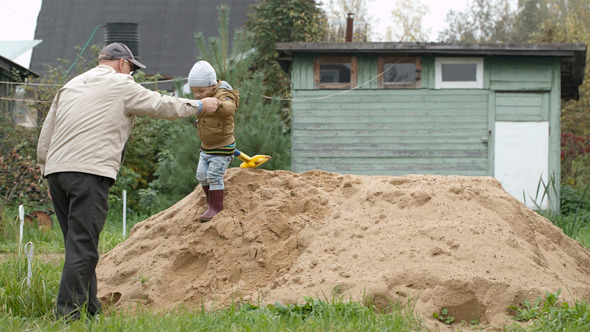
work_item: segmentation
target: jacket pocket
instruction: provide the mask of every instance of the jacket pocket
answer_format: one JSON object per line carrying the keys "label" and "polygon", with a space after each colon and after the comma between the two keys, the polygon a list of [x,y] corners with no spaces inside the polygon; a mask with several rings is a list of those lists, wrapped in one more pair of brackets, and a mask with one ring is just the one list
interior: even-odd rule
{"label": "jacket pocket", "polygon": [[233,118],[232,116],[231,120],[227,120],[222,124],[223,130],[223,134],[226,135],[233,135],[234,131],[234,127]]}
{"label": "jacket pocket", "polygon": [[223,121],[217,120],[204,119],[199,122],[201,128],[203,132],[202,131],[203,138],[214,136],[224,135],[224,127],[225,127],[222,122]]}

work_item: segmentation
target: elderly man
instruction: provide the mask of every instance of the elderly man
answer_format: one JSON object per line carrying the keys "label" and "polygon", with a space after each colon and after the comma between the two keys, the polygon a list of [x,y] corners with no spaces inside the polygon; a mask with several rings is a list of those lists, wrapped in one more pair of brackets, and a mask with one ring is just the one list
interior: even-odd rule
{"label": "elderly man", "polygon": [[95,270],[99,257],[98,248],[99,236],[107,216],[109,188],[114,184],[123,158],[124,148],[132,128],[134,116],[139,115],[171,120],[197,115],[201,112],[214,112],[221,104],[217,98],[205,98],[201,100],[191,100],[171,97],[146,89],[134,81],[131,75],[135,69],[146,67],[136,60],[128,47],[121,43],[112,43],[102,48],[98,66],[74,78],[59,90],[48,113],[42,128],[38,144],[37,155],[43,176],[47,178],[52,201],[63,234],[66,253],[58,295],[56,312],[58,316],[76,319],[80,317],[80,310],[86,305],[88,315],[93,316],[100,312],[101,306],[96,296],[97,286]]}

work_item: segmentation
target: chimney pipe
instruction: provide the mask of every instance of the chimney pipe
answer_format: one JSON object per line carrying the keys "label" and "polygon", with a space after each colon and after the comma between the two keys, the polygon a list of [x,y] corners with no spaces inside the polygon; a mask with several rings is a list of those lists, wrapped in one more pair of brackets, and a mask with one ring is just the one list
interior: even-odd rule
{"label": "chimney pipe", "polygon": [[346,32],[345,41],[348,42],[352,42],[353,38],[353,29],[354,13],[348,13],[347,23],[346,28]]}
{"label": "chimney pipe", "polygon": [[105,23],[105,45],[115,42],[119,42],[124,44],[128,46],[131,51],[136,59],[140,60],[139,51],[140,36],[139,31],[139,23],[122,22],[124,23]]}

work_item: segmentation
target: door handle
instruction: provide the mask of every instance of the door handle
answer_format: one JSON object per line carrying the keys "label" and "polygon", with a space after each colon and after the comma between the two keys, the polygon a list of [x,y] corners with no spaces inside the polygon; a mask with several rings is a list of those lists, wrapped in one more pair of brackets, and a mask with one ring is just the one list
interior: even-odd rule
{"label": "door handle", "polygon": [[486,136],[482,136],[481,138],[482,142],[487,143],[488,143],[491,136],[491,130],[488,130],[488,132]]}

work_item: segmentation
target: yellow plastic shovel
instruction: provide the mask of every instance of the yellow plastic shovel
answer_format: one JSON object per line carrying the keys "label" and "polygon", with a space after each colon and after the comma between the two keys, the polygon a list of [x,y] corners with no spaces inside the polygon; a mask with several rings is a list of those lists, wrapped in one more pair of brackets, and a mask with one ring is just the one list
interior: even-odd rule
{"label": "yellow plastic shovel", "polygon": [[257,167],[271,159],[271,156],[267,155],[256,155],[252,157],[251,157],[236,149],[234,155],[238,158],[244,162],[239,166],[242,168],[253,168]]}

